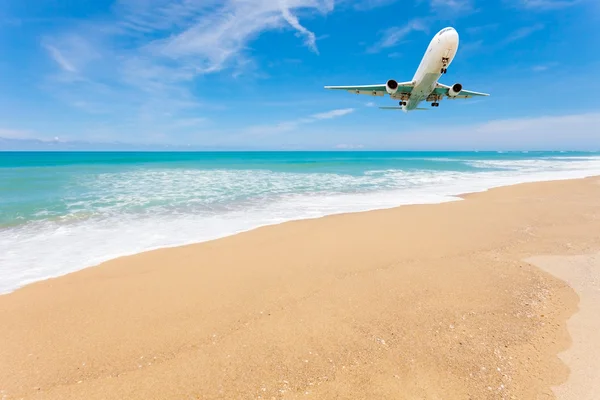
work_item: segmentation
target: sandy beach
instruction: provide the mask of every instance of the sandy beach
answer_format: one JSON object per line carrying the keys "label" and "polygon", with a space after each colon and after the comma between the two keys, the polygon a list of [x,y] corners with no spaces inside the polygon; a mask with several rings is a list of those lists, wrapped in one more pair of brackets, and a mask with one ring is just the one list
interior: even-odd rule
{"label": "sandy beach", "polygon": [[597,280],[590,284],[588,277],[598,277],[600,242],[600,178],[525,184],[465,195],[463,201],[432,205],[419,205],[284,223],[209,242],[124,257],[65,276],[36,283],[0,297],[0,399],[519,399],[586,399],[597,376],[580,354],[596,354],[600,341],[589,333],[600,325],[597,310]]}

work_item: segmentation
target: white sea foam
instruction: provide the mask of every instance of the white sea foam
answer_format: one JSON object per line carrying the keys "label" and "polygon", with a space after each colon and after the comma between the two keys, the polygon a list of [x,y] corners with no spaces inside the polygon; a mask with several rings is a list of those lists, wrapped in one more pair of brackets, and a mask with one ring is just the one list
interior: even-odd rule
{"label": "white sea foam", "polygon": [[348,175],[329,173],[296,173],[246,170],[142,169],[80,177],[73,185],[79,190],[67,190],[62,201],[67,211],[37,210],[39,220],[0,230],[0,293],[5,293],[29,283],[61,275],[117,257],[149,250],[215,239],[266,225],[299,219],[314,218],[333,214],[395,207],[399,205],[437,203],[456,200],[458,194],[480,191],[495,187],[519,183],[600,175],[600,157],[588,157],[580,159],[480,160],[463,160],[468,165],[476,168],[471,171],[432,171],[372,170],[360,175]]}

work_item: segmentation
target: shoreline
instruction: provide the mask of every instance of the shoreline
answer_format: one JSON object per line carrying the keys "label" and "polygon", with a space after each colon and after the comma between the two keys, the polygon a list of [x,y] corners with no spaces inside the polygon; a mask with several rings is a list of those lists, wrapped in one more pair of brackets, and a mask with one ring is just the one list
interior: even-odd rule
{"label": "shoreline", "polygon": [[571,345],[565,322],[577,311],[578,295],[567,283],[522,260],[539,255],[576,255],[600,251],[600,239],[589,234],[600,229],[600,214],[598,177],[580,179],[521,184],[461,195],[462,201],[343,214],[271,225],[216,240],[127,256],[63,276],[34,283],[0,297],[0,340],[9,344],[0,350],[0,378],[6,398],[136,398],[235,398],[358,397],[397,398],[398,393],[429,398],[486,398],[552,396],[551,388],[569,380],[568,367],[556,356]]}
{"label": "shoreline", "polygon": [[600,253],[567,256],[549,255],[532,257],[526,260],[534,265],[564,281],[577,292],[579,299],[578,309],[567,321],[567,326],[571,339],[571,347],[559,353],[559,357],[572,371],[567,381],[551,388],[559,400],[594,400],[600,392],[600,342],[597,338],[597,334],[600,329],[600,275]]}
{"label": "shoreline", "polygon": [[480,193],[484,193],[501,188],[540,183],[592,179],[600,175],[587,175],[582,177],[571,177],[555,178],[544,180],[534,180],[489,187],[480,190],[451,194],[441,195],[443,199],[433,202],[421,202],[401,204],[386,207],[370,208],[354,211],[344,211],[336,212],[320,215],[313,217],[302,217],[294,218],[272,223],[261,224],[248,228],[203,240],[192,240],[171,245],[160,245],[155,247],[151,247],[140,251],[126,252],[107,257],[96,262],[87,263],[83,266],[68,268],[67,272],[62,273],[41,278],[36,278],[21,284],[7,291],[0,291],[0,297],[11,293],[33,284],[66,276],[86,269],[98,267],[105,263],[110,262],[125,257],[129,257],[159,250],[172,249],[206,243],[254,231],[262,228],[300,221],[316,220],[334,216],[375,212],[379,211],[392,210],[403,207],[414,206],[435,205],[466,200],[469,196]]}

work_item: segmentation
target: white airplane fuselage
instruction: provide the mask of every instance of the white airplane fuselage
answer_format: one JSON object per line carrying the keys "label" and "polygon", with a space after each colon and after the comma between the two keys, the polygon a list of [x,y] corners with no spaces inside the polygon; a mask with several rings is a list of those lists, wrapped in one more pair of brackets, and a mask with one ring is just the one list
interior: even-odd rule
{"label": "white airplane fuselage", "polygon": [[459,44],[459,36],[456,30],[450,26],[438,32],[431,41],[412,80],[399,82],[394,79],[389,79],[383,84],[339,86],[325,86],[324,89],[343,90],[353,94],[383,97],[387,95],[394,100],[399,101],[399,106],[383,106],[379,109],[408,111],[427,109],[418,107],[424,101],[430,103],[432,107],[439,107],[441,99],[467,99],[481,96],[486,97],[490,94],[463,89],[462,83],[456,83],[450,87],[439,82],[440,77],[445,74],[455,58]]}
{"label": "white airplane fuselage", "polygon": [[431,41],[413,78],[414,87],[408,99],[402,107],[404,112],[416,109],[422,101],[427,100],[433,92],[440,78],[448,67],[452,62],[458,49],[459,41],[459,37],[457,31],[453,28],[449,27],[443,29],[437,33]]}

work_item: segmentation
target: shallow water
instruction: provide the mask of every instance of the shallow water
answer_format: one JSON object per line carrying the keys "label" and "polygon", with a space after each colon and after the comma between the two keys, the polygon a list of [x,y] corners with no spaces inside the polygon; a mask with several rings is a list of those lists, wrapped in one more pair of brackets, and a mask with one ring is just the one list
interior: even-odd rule
{"label": "shallow water", "polygon": [[386,208],[407,204],[436,203],[455,200],[454,195],[517,183],[600,175],[600,153],[540,152],[519,153],[471,152],[453,153],[437,152],[241,152],[195,153],[58,152],[0,153],[0,293],[5,293],[31,282],[68,273],[113,258],[146,250],[214,239],[265,225],[338,213]]}

